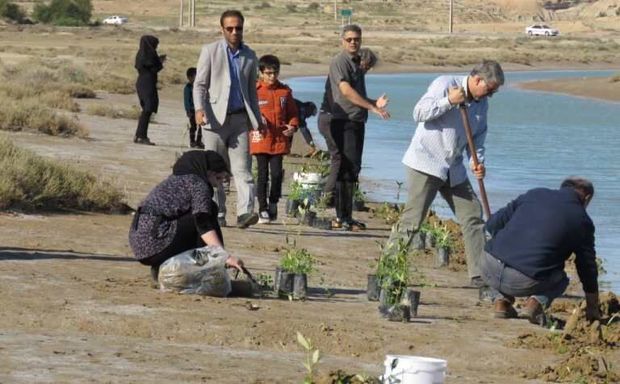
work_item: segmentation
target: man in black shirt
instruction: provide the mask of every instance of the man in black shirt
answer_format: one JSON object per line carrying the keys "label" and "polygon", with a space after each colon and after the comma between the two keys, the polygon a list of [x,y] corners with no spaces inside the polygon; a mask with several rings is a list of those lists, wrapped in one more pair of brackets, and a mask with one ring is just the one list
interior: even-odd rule
{"label": "man in black shirt", "polygon": [[586,315],[589,320],[599,319],[598,290],[598,274],[594,244],[594,224],[585,210],[594,195],[593,183],[585,179],[572,177],[563,181],[559,190],[540,188],[530,190],[494,214],[487,222],[486,229],[493,237],[486,244],[482,265],[483,278],[494,291],[495,318],[509,318],[518,316],[512,305],[515,297],[529,296],[523,313],[533,324],[545,324],[544,308],[548,307],[554,299],[563,294],[569,283],[564,268],[565,261],[574,253],[577,271],[585,293],[587,306]]}
{"label": "man in black shirt", "polygon": [[332,228],[340,228],[354,231],[365,229],[364,224],[352,218],[353,194],[361,168],[365,131],[365,126],[369,110],[384,119],[389,119],[390,115],[386,108],[389,99],[383,94],[376,101],[367,97],[365,81],[365,71],[361,66],[361,59],[359,52],[362,42],[362,30],[358,25],[344,25],[341,35],[343,50],[332,59],[328,76],[332,97],[330,131],[341,157],[341,162],[337,178],[336,189],[336,209],[337,217],[332,223]]}

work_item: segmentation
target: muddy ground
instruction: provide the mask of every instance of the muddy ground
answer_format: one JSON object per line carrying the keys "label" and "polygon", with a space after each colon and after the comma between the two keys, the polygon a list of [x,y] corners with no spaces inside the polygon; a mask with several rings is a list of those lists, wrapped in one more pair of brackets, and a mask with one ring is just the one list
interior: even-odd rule
{"label": "muddy ground", "polygon": [[[385,241],[390,227],[367,211],[358,216],[369,223],[369,230],[362,233],[322,231],[294,225],[292,221],[243,229],[224,228],[227,249],[244,260],[254,273],[273,273],[288,233],[320,260],[319,272],[310,277],[311,295],[307,301],[297,302],[268,298],[250,300],[259,310],[251,310],[245,298],[224,299],[163,293],[150,287],[149,270],[133,260],[126,240],[131,216],[82,213],[40,213],[0,212],[0,383],[86,382],[291,383],[302,382],[304,353],[296,341],[296,331],[308,337],[324,356],[318,367],[322,374],[339,369],[354,373],[381,374],[386,353],[440,357],[448,361],[447,383],[535,383],[561,378],[548,373],[565,364],[566,350],[515,342],[527,334],[546,339],[552,332],[520,320],[493,320],[491,305],[478,300],[477,291],[469,288],[463,266],[435,270],[432,254],[413,254],[414,265],[425,275],[416,288],[422,292],[419,317],[407,324],[387,322],[378,315],[376,303],[365,300],[366,275],[378,253],[377,242]],[[178,88],[164,91],[161,106],[149,135],[157,147],[139,146],[131,142],[136,122],[81,115],[80,120],[90,128],[90,139],[60,138],[28,133],[10,133],[10,137],[20,146],[29,148],[44,156],[70,162],[112,180],[127,193],[129,205],[135,206],[146,193],[169,173],[175,154],[186,150],[186,124]],[[617,344],[597,349],[617,375],[620,354]],[[81,103],[136,104],[135,96],[100,95],[99,99]],[[603,382],[598,369],[568,382]],[[579,288],[560,301],[573,308],[581,300]],[[288,173],[304,159],[289,158]],[[229,202],[229,222],[233,222],[233,193]]]}

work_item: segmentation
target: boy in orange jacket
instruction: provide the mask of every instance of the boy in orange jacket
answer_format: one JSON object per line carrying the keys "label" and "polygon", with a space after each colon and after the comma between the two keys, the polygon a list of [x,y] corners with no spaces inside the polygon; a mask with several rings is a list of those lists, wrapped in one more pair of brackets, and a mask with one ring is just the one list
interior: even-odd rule
{"label": "boy in orange jacket", "polygon": [[[257,195],[259,206],[259,223],[269,223],[277,219],[277,204],[281,194],[281,188],[283,176],[282,165],[283,155],[290,153],[291,139],[299,124],[298,113],[290,88],[278,80],[280,65],[279,59],[273,55],[264,55],[259,60],[260,78],[256,85],[259,105],[263,121],[260,129],[250,131],[250,153],[256,157],[258,167],[257,188]],[[271,178],[269,197],[269,203],[267,203],[267,187],[270,172]]]}

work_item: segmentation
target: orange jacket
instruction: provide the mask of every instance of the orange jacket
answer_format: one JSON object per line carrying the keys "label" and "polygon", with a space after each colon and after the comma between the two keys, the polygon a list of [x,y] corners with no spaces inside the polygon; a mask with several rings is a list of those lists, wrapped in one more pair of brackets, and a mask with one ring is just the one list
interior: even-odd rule
{"label": "orange jacket", "polygon": [[285,124],[291,125],[295,127],[299,126],[298,111],[292,95],[291,89],[285,84],[278,82],[274,85],[270,86],[259,80],[256,85],[257,89],[258,101],[264,125],[260,130],[250,130],[249,134],[250,148],[250,154],[289,154],[291,145],[291,138],[284,135],[282,132],[286,129]]}

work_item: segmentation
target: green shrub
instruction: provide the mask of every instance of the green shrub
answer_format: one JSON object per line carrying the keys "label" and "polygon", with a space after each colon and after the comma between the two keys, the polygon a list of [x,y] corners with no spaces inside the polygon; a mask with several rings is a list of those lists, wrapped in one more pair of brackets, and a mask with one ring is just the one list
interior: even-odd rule
{"label": "green shrub", "polygon": [[315,11],[319,10],[320,6],[319,3],[315,2],[313,2],[308,5],[307,9],[311,11]]}
{"label": "green shrub", "polygon": [[0,136],[0,167],[3,171],[0,180],[0,209],[18,208],[28,210],[45,210],[74,209],[88,211],[102,211],[125,212],[127,207],[122,201],[124,198],[123,194],[107,182],[103,181],[98,177],[77,169],[69,165],[62,165],[54,161],[45,159],[27,150],[16,147],[12,142],[4,137]]}
{"label": "green shrub", "polygon": [[74,136],[84,137],[88,136],[88,130],[80,124],[72,117],[60,114],[42,105],[40,101],[33,99],[26,99],[22,100],[11,100],[5,101],[2,108],[0,108],[0,130],[16,131],[29,130],[34,130],[51,135]]}
{"label": "green shrub", "polygon": [[56,25],[69,26],[76,26],[87,25],[90,21],[92,13],[92,7],[91,0],[52,0],[49,5],[42,3],[37,3],[34,8],[33,13],[34,20],[44,23],[51,23]]}
{"label": "green shrub", "polygon": [[23,10],[17,5],[7,0],[0,0],[0,17],[15,21],[19,23],[23,22],[25,19],[25,14]]}
{"label": "green shrub", "polygon": [[280,267],[286,272],[298,274],[311,274],[315,269],[314,265],[315,261],[314,257],[304,248],[298,248],[294,245],[287,249],[284,257],[280,261]]}

